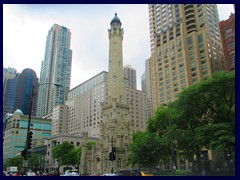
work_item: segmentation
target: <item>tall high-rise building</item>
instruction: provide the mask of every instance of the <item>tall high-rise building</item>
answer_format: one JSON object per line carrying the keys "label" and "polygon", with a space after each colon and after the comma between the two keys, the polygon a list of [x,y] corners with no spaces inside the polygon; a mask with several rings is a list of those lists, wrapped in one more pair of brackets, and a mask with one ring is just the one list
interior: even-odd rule
{"label": "tall high-rise building", "polygon": [[31,103],[30,104],[31,98],[34,98],[33,99],[32,104],[32,115],[36,115],[37,97],[38,96],[32,96],[32,92],[33,86],[37,86],[38,83],[38,79],[36,74],[35,71],[29,68],[26,68],[19,74],[17,84],[16,91],[16,95],[15,100],[14,109],[20,109],[25,115],[29,115],[30,111],[30,107]]}
{"label": "tall high-rise building", "polygon": [[[33,85],[37,85],[38,81],[35,71],[29,68],[25,68],[21,73],[17,73],[11,77],[14,77],[12,78],[5,78],[4,99],[3,103],[4,115],[7,113],[12,113],[18,109],[22,109],[21,110],[25,115],[29,115],[30,109],[30,102],[32,95],[32,91]],[[34,98],[32,106],[32,115],[36,115],[36,108],[37,98],[35,95]]]}
{"label": "tall high-rise building", "polygon": [[72,60],[72,51],[70,48],[71,34],[70,30],[63,26],[58,25],[54,24],[48,32],[46,44],[44,60],[42,62],[40,77],[39,91],[38,98],[38,105],[37,116],[43,116],[52,112],[52,110],[55,106],[59,104],[63,104],[67,99],[67,92],[69,91],[70,87],[71,64]]}
{"label": "tall high-rise building", "polygon": [[226,70],[229,71],[233,69],[235,69],[235,14],[231,14],[227,20],[219,22],[219,25],[221,37],[223,49],[225,62],[226,62]]}
{"label": "tall high-rise building", "polygon": [[150,63],[151,65],[150,60],[152,59],[148,58],[150,59],[145,60],[145,70],[141,78],[142,80],[142,91],[146,92],[147,111],[147,118],[151,118],[149,117],[153,116],[153,110],[152,101],[151,84],[151,70]]}
{"label": "tall high-rise building", "polygon": [[141,90],[145,92],[146,92],[146,87],[147,89],[146,84],[146,72],[144,71],[141,77]]}
{"label": "tall high-rise building", "polygon": [[136,71],[133,67],[132,69],[132,66],[128,64],[123,67],[124,73],[124,78],[128,79],[127,80],[127,84],[128,86],[134,88],[135,90],[137,86],[136,77]]}
{"label": "tall high-rise building", "polygon": [[3,90],[5,86],[4,87],[5,82],[9,79],[13,79],[16,75],[17,74],[17,70],[14,68],[9,67],[7,68],[3,68]]}
{"label": "tall high-rise building", "polygon": [[15,97],[16,93],[17,79],[18,74],[16,69],[8,67],[9,68],[3,68],[3,116],[5,116],[7,112],[8,113],[13,113],[15,111],[14,108]]}
{"label": "tall high-rise building", "polygon": [[151,79],[153,108],[154,110],[161,104],[170,102],[175,100],[180,92],[185,88],[193,84],[217,71],[225,69],[225,63],[224,61],[218,25],[219,20],[217,8],[217,4],[149,4],[150,43],[151,49]]}

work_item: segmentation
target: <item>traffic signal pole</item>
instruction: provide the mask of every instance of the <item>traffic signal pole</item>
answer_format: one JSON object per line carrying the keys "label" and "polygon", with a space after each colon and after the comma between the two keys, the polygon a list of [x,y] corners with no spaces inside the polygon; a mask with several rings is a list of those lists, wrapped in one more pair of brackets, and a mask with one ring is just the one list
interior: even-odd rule
{"label": "traffic signal pole", "polygon": [[26,149],[26,154],[24,158],[26,161],[27,157],[27,154],[28,150],[27,146],[29,139],[28,140],[29,134],[28,136],[30,129],[31,123],[31,119],[32,107],[34,92],[34,88],[35,88],[33,84],[32,89],[32,91],[30,103],[30,108],[29,113],[28,124],[27,133],[26,140],[26,144],[25,151]]}
{"label": "traffic signal pole", "polygon": [[[28,148],[29,134],[31,123],[31,119],[32,107],[34,92],[34,84],[32,87],[32,91],[31,95],[30,104],[29,112],[28,125],[27,131],[25,148],[23,151],[24,160],[27,160]],[[24,175],[26,172],[26,168],[28,167],[24,167]]]}
{"label": "traffic signal pole", "polygon": [[[33,103],[34,93],[35,86],[33,84],[32,89],[32,91],[30,101],[29,115],[28,122],[27,132],[26,139],[26,143],[25,148],[22,152],[22,154],[24,158],[25,162],[27,159],[28,149],[31,149],[32,134],[31,132],[31,136],[29,133],[30,131],[31,122],[32,106]],[[62,85],[51,83],[45,83],[37,85],[37,87],[44,84],[51,84],[57,86],[62,86]],[[27,167],[24,167],[24,175],[26,171],[26,169]]]}

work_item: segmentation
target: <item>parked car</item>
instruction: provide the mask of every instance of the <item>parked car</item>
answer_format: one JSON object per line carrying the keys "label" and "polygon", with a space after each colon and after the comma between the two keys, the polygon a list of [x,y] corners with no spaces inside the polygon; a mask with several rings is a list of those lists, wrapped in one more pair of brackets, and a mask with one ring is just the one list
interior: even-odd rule
{"label": "parked car", "polygon": [[140,170],[136,169],[122,169],[120,170],[119,170],[117,174],[119,175],[117,176],[142,176],[142,174]]}

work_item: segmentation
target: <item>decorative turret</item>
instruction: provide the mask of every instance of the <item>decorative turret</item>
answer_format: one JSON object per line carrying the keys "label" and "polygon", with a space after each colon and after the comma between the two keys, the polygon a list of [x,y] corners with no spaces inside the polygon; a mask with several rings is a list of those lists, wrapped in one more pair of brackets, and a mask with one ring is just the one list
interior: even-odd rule
{"label": "decorative turret", "polygon": [[115,17],[112,19],[111,24],[110,22],[111,27],[121,27],[122,24],[120,20],[117,16],[117,13],[115,13]]}

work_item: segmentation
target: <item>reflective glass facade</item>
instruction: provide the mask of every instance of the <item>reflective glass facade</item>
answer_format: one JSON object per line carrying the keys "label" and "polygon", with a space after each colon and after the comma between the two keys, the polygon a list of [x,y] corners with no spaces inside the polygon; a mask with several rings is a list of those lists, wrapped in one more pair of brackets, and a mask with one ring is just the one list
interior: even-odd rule
{"label": "reflective glass facade", "polygon": [[38,109],[37,116],[43,116],[52,112],[53,107],[59,104],[63,104],[67,99],[67,92],[69,91],[70,87],[71,64],[72,62],[72,51],[70,48],[71,34],[70,30],[65,27],[55,24],[54,24],[52,28],[49,30],[46,44],[44,61],[42,63],[40,78],[39,90],[38,101]]}

